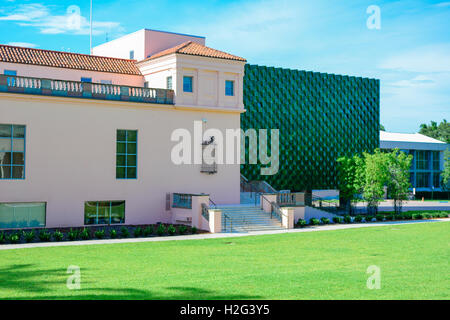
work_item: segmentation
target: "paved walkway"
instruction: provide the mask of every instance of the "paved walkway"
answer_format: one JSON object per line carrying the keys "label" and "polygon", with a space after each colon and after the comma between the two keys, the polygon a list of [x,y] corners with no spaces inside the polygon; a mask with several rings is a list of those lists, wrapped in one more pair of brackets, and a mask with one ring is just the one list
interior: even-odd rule
{"label": "paved walkway", "polygon": [[330,225],[314,226],[302,228],[281,230],[263,231],[257,231],[245,233],[219,233],[213,234],[209,233],[193,235],[140,238],[113,239],[97,240],[75,241],[52,242],[21,244],[0,245],[0,250],[21,249],[26,248],[49,247],[69,246],[90,245],[106,244],[127,243],[147,242],[166,241],[192,240],[211,239],[249,236],[273,234],[292,233],[324,231],[372,227],[387,226],[409,224],[443,222],[450,222],[450,219],[433,219],[431,220],[419,220],[397,221],[376,222],[368,223]]}

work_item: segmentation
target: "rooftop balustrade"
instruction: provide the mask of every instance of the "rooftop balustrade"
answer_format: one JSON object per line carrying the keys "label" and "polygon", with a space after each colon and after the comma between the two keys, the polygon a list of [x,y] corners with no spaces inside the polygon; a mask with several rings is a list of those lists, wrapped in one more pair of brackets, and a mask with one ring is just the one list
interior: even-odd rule
{"label": "rooftop balustrade", "polygon": [[61,80],[29,77],[5,75],[0,75],[0,92],[6,92],[26,94],[80,98],[123,101],[146,103],[169,104],[174,104],[174,90],[126,86],[119,85],[83,82],[77,81]]}

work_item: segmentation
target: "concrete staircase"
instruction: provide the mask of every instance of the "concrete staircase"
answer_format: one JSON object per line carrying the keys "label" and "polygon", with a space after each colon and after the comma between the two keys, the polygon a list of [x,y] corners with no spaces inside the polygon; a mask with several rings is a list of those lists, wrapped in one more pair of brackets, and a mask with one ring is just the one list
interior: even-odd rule
{"label": "concrete staircase", "polygon": [[[253,192],[241,192],[240,195],[240,204],[245,205],[254,205],[259,206],[260,202],[260,196]],[[256,201],[255,203],[255,199],[256,197]]]}
{"label": "concrete staircase", "polygon": [[[222,210],[222,232],[246,232],[255,231],[278,230],[283,230],[280,220],[275,217],[271,218],[270,214],[263,211],[259,206],[246,205],[229,206],[223,206],[217,207]],[[253,202],[254,204],[254,197]]]}

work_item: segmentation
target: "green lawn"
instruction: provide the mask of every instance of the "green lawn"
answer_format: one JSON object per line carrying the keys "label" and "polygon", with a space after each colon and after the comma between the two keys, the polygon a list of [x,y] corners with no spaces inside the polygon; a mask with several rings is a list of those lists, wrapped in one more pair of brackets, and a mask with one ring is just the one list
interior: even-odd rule
{"label": "green lawn", "polygon": [[[450,287],[449,259],[450,222],[430,222],[411,225],[400,225],[329,231],[219,239],[57,247],[10,250],[0,251],[0,298],[73,299],[291,299],[449,299]],[[81,267],[81,290],[70,290],[66,288],[67,268],[70,264]],[[381,290],[366,289],[367,268],[370,264],[381,267]]]}

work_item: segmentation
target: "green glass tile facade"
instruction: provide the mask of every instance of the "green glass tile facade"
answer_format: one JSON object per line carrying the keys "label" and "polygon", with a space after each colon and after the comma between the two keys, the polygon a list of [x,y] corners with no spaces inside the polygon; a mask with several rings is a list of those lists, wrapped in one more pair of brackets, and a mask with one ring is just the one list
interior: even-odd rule
{"label": "green glass tile facade", "polygon": [[[265,180],[278,190],[287,189],[294,191],[301,191],[311,189],[335,189],[337,185],[336,159],[343,155],[351,155],[365,151],[370,152],[379,147],[379,91],[380,85],[379,80],[366,78],[252,65],[245,66],[244,89],[244,104],[247,111],[241,115],[241,129],[279,129],[280,138],[279,151],[280,166],[277,175],[260,175],[261,164],[242,164],[240,172],[250,180]],[[246,144],[246,162],[248,163],[249,149]]]}

